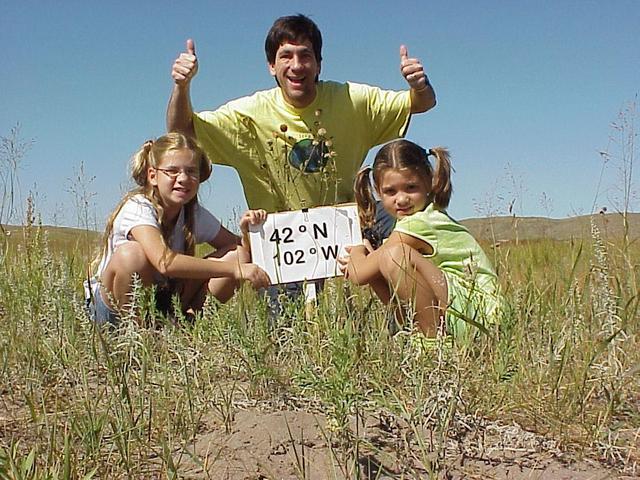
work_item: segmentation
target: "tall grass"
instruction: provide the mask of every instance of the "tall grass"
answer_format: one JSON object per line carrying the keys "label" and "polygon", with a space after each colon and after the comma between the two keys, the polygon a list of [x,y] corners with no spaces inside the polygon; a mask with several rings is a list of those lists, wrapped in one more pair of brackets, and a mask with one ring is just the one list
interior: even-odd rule
{"label": "tall grass", "polygon": [[[595,228],[590,239],[563,242],[543,241],[501,245],[494,252],[509,307],[501,325],[471,342],[451,347],[441,344],[428,348],[406,331],[391,338],[386,327],[388,312],[364,290],[345,285],[341,280],[329,281],[312,315],[300,303],[288,302],[279,318],[270,318],[266,305],[253,291],[243,290],[226,306],[210,300],[193,323],[168,323],[155,312],[148,294],[140,289],[135,298],[149,323],[144,328],[127,318],[117,330],[99,329],[87,319],[80,292],[86,259],[77,257],[85,249],[54,250],[36,219],[26,225],[21,236],[3,237],[0,264],[0,478],[138,478],[154,476],[179,477],[187,465],[207,463],[191,448],[203,427],[203,416],[212,416],[230,432],[238,409],[249,400],[306,409],[324,414],[328,421],[322,427],[336,467],[332,475],[353,478],[363,475],[361,460],[365,455],[383,455],[409,478],[436,475],[458,454],[479,455],[487,448],[485,432],[518,424],[514,441],[531,442],[533,433],[557,449],[587,455],[638,475],[640,364],[638,298],[638,245],[607,238]],[[372,441],[364,432],[367,419],[373,416],[388,431],[394,447]],[[306,472],[304,456],[298,455],[298,472]]]}

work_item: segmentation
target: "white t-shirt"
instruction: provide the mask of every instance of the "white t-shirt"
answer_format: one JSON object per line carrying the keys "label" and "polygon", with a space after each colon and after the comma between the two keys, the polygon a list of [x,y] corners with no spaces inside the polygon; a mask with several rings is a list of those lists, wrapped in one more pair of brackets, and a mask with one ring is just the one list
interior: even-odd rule
{"label": "white t-shirt", "polygon": [[[132,229],[137,226],[148,225],[160,229],[157,212],[152,203],[143,195],[138,194],[129,199],[122,207],[114,220],[112,231],[109,238],[107,250],[103,256],[96,272],[96,278],[100,277],[116,249],[124,243],[130,241],[130,234]],[[221,222],[204,207],[198,203],[195,207],[194,226],[194,233],[195,244],[208,243],[214,240],[221,228]],[[169,240],[169,246],[174,252],[183,253],[185,246],[185,239],[183,234],[184,218],[184,208],[180,212],[171,236]]]}

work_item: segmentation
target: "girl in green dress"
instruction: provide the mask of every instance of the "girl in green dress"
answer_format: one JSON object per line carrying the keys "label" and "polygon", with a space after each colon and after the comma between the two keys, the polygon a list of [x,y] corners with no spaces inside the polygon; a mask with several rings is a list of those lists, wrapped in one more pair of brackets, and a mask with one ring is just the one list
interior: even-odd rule
{"label": "girl in green dress", "polygon": [[[446,211],[452,193],[450,157],[447,150],[439,147],[427,150],[408,140],[397,140],[386,145],[378,152],[372,167],[366,167],[359,172],[355,181],[355,191],[362,228],[372,227],[375,217],[375,200],[373,194],[375,188],[386,211],[397,220],[395,228],[387,240],[375,251],[368,242],[348,248],[348,255],[340,259],[342,271],[348,280],[359,285],[369,285],[386,305],[396,299],[402,305],[412,304],[412,318],[425,336],[434,337],[440,331],[458,337],[468,329],[468,325],[495,323],[500,312],[501,299],[496,273],[486,255],[468,230],[449,216]],[[407,308],[397,308],[396,317],[401,322],[407,320]],[[435,167],[431,164],[430,157],[435,158]],[[370,178],[370,172],[373,178],[373,187]]]}

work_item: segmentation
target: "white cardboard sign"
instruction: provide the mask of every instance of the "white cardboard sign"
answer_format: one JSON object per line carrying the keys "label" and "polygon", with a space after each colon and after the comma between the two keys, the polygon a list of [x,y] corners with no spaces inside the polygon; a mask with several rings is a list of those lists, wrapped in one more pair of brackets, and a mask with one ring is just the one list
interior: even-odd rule
{"label": "white cardboard sign", "polygon": [[356,204],[320,207],[296,211],[269,214],[264,224],[257,226],[251,226],[249,234],[253,261],[267,272],[274,284],[326,278],[341,275],[336,259],[345,254],[344,246],[362,243],[362,240]]}

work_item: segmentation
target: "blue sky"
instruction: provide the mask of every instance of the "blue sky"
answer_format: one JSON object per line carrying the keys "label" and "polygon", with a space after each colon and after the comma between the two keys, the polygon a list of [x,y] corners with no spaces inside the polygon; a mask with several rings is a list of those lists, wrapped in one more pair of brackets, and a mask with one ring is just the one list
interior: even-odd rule
{"label": "blue sky", "polygon": [[[4,45],[0,70],[0,135],[6,136],[18,122],[23,140],[35,140],[19,171],[21,195],[36,191],[36,205],[45,222],[73,226],[78,224],[73,192],[85,188],[94,194],[89,213],[98,228],[128,186],[127,165],[130,156],[144,140],[163,134],[165,109],[171,88],[170,67],[188,37],[194,38],[201,67],[191,89],[195,110],[213,109],[228,100],[273,86],[263,52],[264,38],[275,17],[300,12],[313,17],[324,36],[322,79],[351,80],[393,89],[406,88],[399,71],[399,45],[407,44],[410,55],[421,59],[436,90],[439,103],[433,111],[413,117],[407,138],[426,146],[445,145],[451,149],[455,172],[450,214],[460,219],[492,213],[507,213],[510,203],[516,215],[561,217],[592,212],[593,205],[614,207],[619,169],[609,161],[599,188],[603,161],[598,152],[608,148],[612,122],[640,90],[640,1],[509,1],[279,2],[59,1],[3,0],[0,5],[0,44]],[[217,166],[212,182],[201,187],[202,202],[224,221],[246,207],[235,171]],[[74,181],[82,164],[86,177],[83,187]]]}

